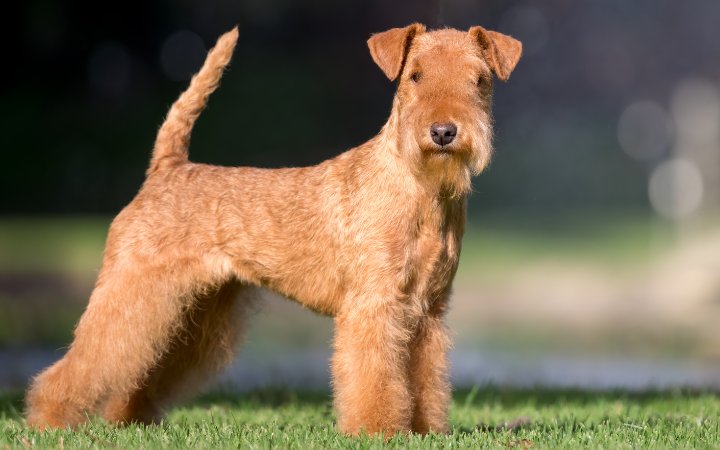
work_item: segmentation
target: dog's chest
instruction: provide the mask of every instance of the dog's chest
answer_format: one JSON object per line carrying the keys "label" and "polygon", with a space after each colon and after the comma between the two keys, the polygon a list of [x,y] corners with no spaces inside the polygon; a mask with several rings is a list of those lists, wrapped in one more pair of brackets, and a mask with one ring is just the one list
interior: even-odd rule
{"label": "dog's chest", "polygon": [[408,246],[406,265],[408,277],[407,293],[422,303],[424,308],[431,308],[436,301],[447,297],[459,262],[461,240],[464,229],[464,210],[463,205],[447,205],[438,213],[420,218],[417,225],[417,231]]}

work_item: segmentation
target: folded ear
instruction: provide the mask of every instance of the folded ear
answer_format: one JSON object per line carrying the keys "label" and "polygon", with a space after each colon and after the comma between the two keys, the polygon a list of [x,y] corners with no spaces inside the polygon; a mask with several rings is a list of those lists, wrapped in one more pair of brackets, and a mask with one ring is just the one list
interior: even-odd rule
{"label": "folded ear", "polygon": [[391,81],[398,77],[400,73],[412,41],[415,36],[425,31],[425,26],[419,23],[415,23],[403,28],[395,28],[379,33],[373,34],[367,42],[373,59]]}
{"label": "folded ear", "polygon": [[469,29],[469,33],[478,43],[482,49],[486,59],[491,68],[499,79],[506,81],[517,64],[522,53],[522,46],[521,42],[509,36],[493,31],[488,31],[478,25]]}

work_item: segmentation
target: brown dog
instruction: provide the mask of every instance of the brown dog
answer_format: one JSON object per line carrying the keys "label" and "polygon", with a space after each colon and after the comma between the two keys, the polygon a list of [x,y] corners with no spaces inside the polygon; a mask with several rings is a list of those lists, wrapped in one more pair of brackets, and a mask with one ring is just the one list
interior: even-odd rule
{"label": "brown dog", "polygon": [[138,195],[115,219],[109,231],[102,267],[88,306],[75,331],[75,339],[65,357],[36,377],[27,397],[28,423],[40,427],[74,426],[98,411],[109,422],[157,422],[166,407],[193,392],[232,359],[256,285],[269,288],[336,320],[335,353],[331,364],[339,430],[347,434],[446,431],[450,391],[446,354],[451,343],[443,321],[459,256],[471,176],[486,167],[491,155],[491,114],[492,74],[505,81],[521,56],[521,43],[510,37],[475,26],[466,32],[449,29],[426,32],[424,25],[415,24],[373,35],[368,42],[373,59],[391,80],[400,79],[390,118],[378,135],[364,144],[314,167],[281,169],[233,168],[190,163],[187,154],[192,127],[229,61],[237,39],[237,29],[222,36],[186,92],[176,101],[159,131],[147,178]]}

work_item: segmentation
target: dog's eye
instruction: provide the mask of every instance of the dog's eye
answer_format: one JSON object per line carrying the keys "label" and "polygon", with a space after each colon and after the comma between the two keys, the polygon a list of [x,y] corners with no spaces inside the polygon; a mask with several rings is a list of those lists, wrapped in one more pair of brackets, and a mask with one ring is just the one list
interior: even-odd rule
{"label": "dog's eye", "polygon": [[418,71],[416,71],[411,74],[410,78],[414,83],[418,83],[419,82],[421,78],[421,73]]}

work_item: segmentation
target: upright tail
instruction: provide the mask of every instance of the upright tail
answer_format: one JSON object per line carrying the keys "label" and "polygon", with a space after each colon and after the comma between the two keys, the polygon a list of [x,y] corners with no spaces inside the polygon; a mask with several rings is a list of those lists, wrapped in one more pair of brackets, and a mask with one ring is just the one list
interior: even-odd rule
{"label": "upright tail", "polygon": [[238,38],[238,29],[236,27],[220,37],[214,48],[210,50],[202,67],[198,73],[193,76],[189,88],[181,94],[172,106],[164,122],[158,132],[150,164],[147,171],[148,175],[162,169],[182,164],[188,161],[188,150],[192,128],[196,120],[205,107],[209,96],[218,86],[224,69],[228,65]]}

